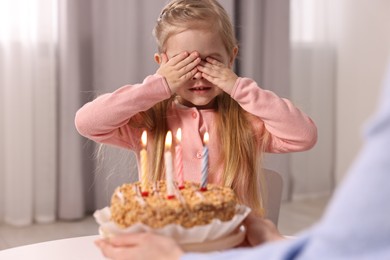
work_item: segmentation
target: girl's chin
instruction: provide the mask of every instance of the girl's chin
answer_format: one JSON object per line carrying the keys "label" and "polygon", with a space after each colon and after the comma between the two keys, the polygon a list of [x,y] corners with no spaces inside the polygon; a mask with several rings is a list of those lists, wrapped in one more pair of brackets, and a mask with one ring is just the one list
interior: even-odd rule
{"label": "girl's chin", "polygon": [[210,101],[211,100],[194,100],[190,101],[179,98],[179,102],[183,105],[189,107],[195,107],[199,109],[210,109],[215,107],[216,102],[215,101],[215,97],[214,99]]}

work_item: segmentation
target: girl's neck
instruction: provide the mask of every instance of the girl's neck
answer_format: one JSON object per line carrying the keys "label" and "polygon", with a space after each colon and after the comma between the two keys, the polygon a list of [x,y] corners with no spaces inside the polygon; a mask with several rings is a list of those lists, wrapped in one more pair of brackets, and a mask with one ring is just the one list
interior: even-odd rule
{"label": "girl's neck", "polygon": [[188,107],[195,108],[199,110],[206,109],[215,109],[217,104],[216,99],[215,97],[212,101],[205,105],[196,105],[188,101],[183,99],[179,96],[176,97],[176,102],[177,102],[182,105]]}

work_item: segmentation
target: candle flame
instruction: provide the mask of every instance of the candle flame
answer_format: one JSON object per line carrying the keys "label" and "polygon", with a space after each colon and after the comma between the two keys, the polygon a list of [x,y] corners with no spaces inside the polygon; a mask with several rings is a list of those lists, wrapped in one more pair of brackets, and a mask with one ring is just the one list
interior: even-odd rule
{"label": "candle flame", "polygon": [[176,133],[176,137],[179,142],[181,142],[181,128],[178,128],[177,132]]}
{"label": "candle flame", "polygon": [[165,147],[166,149],[170,149],[172,144],[172,135],[171,131],[168,131],[166,137],[165,143]]}
{"label": "candle flame", "polygon": [[141,139],[143,147],[146,147],[147,143],[147,133],[145,129],[142,134]]}
{"label": "candle flame", "polygon": [[204,144],[207,145],[209,140],[209,135],[207,131],[204,135],[203,140]]}

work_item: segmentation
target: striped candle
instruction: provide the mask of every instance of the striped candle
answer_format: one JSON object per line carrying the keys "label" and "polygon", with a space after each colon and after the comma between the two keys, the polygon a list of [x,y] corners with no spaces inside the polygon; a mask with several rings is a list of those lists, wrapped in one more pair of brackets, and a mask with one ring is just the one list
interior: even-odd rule
{"label": "striped candle", "polygon": [[182,155],[181,138],[181,130],[179,127],[176,134],[177,144],[175,148],[175,158],[176,172],[176,176],[178,181],[178,185],[179,189],[185,188],[184,187],[184,180]]}
{"label": "striped candle", "polygon": [[147,196],[148,194],[147,186],[148,182],[147,180],[148,176],[148,170],[147,153],[146,149],[147,143],[147,132],[145,131],[143,131],[141,138],[142,144],[142,148],[140,152],[141,175],[141,191],[143,196]]}
{"label": "striped candle", "polygon": [[203,158],[201,168],[201,177],[200,190],[202,191],[206,191],[207,189],[208,176],[209,160],[209,155],[208,146],[207,146],[209,139],[209,135],[207,131],[204,135],[204,139],[203,141],[204,145],[203,150]]}
{"label": "striped candle", "polygon": [[172,139],[172,135],[171,131],[168,131],[166,136],[165,145],[165,152],[164,156],[166,173],[167,196],[168,199],[171,199],[175,197],[174,193],[173,172],[172,151],[171,153]]}

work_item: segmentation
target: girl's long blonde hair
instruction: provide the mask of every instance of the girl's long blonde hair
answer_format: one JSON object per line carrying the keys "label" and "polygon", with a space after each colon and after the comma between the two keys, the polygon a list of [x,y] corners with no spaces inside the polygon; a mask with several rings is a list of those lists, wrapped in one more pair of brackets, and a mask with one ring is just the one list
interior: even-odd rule
{"label": "girl's long blonde hair", "polygon": [[[221,185],[232,187],[241,202],[249,206],[256,212],[262,215],[264,214],[264,187],[260,187],[259,163],[263,152],[268,141],[268,133],[264,132],[260,138],[250,121],[251,114],[242,109],[238,103],[227,94],[223,93],[217,97],[217,116],[216,125],[222,149],[220,160],[224,166]],[[171,35],[189,28],[203,28],[206,24],[208,29],[213,25],[222,38],[227,51],[230,55],[237,45],[232,24],[228,15],[222,6],[216,0],[172,0],[161,12],[153,32],[160,52],[164,52],[164,46],[166,41]],[[164,177],[164,164],[163,160],[165,137],[168,130],[167,121],[167,110],[171,106],[174,96],[157,104],[147,111],[140,113],[141,120],[131,120],[130,125],[148,128],[151,138],[154,148],[151,155],[153,159],[151,167],[151,180],[157,180]]]}

